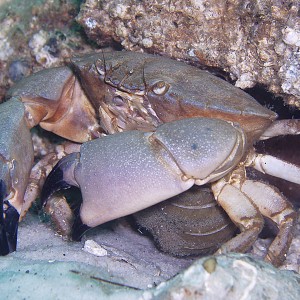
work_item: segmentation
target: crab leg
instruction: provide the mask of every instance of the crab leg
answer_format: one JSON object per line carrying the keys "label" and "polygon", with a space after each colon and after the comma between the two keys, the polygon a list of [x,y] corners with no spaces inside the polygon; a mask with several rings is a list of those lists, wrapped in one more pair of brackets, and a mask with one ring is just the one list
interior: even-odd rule
{"label": "crab leg", "polygon": [[65,142],[65,143],[56,147],[55,152],[50,153],[45,156],[39,162],[35,164],[31,171],[29,178],[27,187],[25,192],[23,204],[20,216],[20,221],[22,220],[31,206],[34,201],[39,197],[41,190],[46,178],[54,166],[60,159],[68,154],[79,151],[80,145],[75,143]]}
{"label": "crab leg", "polygon": [[252,167],[257,170],[265,174],[265,173],[297,184],[300,184],[300,167],[293,164],[272,156],[271,155],[259,154],[253,152],[248,155],[247,160],[248,161],[244,164],[248,167]]}
{"label": "crab leg", "polygon": [[239,251],[243,252],[247,251],[256,239],[264,224],[262,216],[269,218],[277,224],[279,231],[276,237],[269,248],[266,259],[267,260],[278,266],[284,261],[286,253],[291,243],[293,235],[293,228],[295,224],[297,214],[289,203],[278,191],[275,187],[271,187],[258,181],[246,180],[244,169],[243,167],[239,167],[232,172],[229,179],[222,179],[212,184],[212,190],[218,203],[222,206],[232,220],[240,229],[241,233],[231,240],[226,243],[219,249],[217,253],[225,253],[231,251]]}
{"label": "crab leg", "polygon": [[300,134],[300,120],[298,119],[287,119],[283,120],[277,120],[272,123],[262,135],[261,134],[260,140],[263,140],[282,135],[296,135]]}
{"label": "crab leg", "polygon": [[276,223],[279,229],[279,231],[276,237],[270,246],[267,253],[266,260],[271,262],[277,266],[281,265],[285,259],[285,255],[291,243],[293,236],[293,230],[295,226],[297,215],[292,206],[277,189],[261,182],[249,180],[246,180],[241,187],[241,191],[247,195],[263,215]]}
{"label": "crab leg", "polygon": [[228,183],[225,179],[222,179],[212,184],[212,191],[217,201],[223,208],[229,216],[230,218],[241,231],[238,235],[221,246],[221,248],[215,253],[219,254],[231,252],[246,252],[253,244],[257,238],[263,227],[264,221],[261,215],[253,205],[248,197],[241,192],[240,189]]}

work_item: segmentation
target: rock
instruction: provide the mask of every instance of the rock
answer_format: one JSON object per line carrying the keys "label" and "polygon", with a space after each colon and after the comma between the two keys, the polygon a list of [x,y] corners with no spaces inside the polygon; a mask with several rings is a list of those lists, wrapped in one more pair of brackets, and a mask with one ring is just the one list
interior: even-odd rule
{"label": "rock", "polygon": [[107,255],[100,257],[82,250],[84,242],[69,242],[56,235],[52,228],[46,223],[41,223],[38,217],[29,212],[24,221],[20,223],[18,245],[18,251],[0,258],[0,280],[1,299],[65,299],[72,293],[72,299],[138,299],[142,300],[161,299],[298,299],[300,291],[300,275],[291,271],[282,271],[249,255],[233,254],[206,257],[197,260],[176,258],[160,253],[153,245],[151,241],[135,232],[124,221],[111,227],[97,228],[91,231],[86,235],[86,239],[94,241],[107,251]]}
{"label": "rock", "polygon": [[82,6],[77,20],[84,28],[89,37],[100,45],[113,41],[120,43],[126,50],[143,51],[161,54],[180,59],[189,61],[195,64],[219,68],[229,73],[237,86],[244,89],[253,87],[258,84],[266,86],[270,91],[276,94],[284,94],[286,102],[300,108],[300,84],[298,79],[300,75],[300,65],[298,55],[300,28],[299,5],[292,1],[276,1],[265,0],[257,2],[237,0],[223,1],[209,1],[183,0],[175,1],[163,0],[159,1],[107,0],[100,1],[88,0]]}
{"label": "rock", "polygon": [[247,299],[298,299],[300,291],[300,276],[290,271],[279,271],[270,265],[253,259],[245,255],[237,254],[232,254],[225,256],[211,257],[198,260],[187,269],[169,281],[164,282],[153,288],[142,290],[118,284],[113,274],[105,275],[98,268],[77,262],[57,262],[24,260],[11,257],[0,257],[0,272],[1,280],[0,284],[1,294],[1,299],[67,299],[72,292],[72,299],[134,299],[138,300],[171,299],[177,300],[184,299],[230,299],[234,300]]}
{"label": "rock", "polygon": [[[114,222],[109,226],[102,226],[89,231],[82,240],[81,242],[70,242],[58,235],[49,223],[42,223],[37,216],[29,212],[19,226],[17,251],[7,256],[17,260],[39,262],[41,259],[47,262],[51,261],[72,262],[89,265],[97,268],[98,272],[114,281],[141,289],[155,286],[164,281],[169,279],[190,265],[193,261],[193,259],[184,258],[180,259],[162,253],[156,248],[151,240],[135,231],[125,221],[125,220]],[[107,254],[103,256],[98,256],[99,251],[95,250],[97,243]],[[84,245],[87,240],[90,246],[92,241],[92,250],[88,252],[84,251]]]}

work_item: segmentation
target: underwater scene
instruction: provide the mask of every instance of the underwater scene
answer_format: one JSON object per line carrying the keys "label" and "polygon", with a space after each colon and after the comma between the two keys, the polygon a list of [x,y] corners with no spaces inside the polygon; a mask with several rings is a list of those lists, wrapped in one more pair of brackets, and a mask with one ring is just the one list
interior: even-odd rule
{"label": "underwater scene", "polygon": [[300,65],[300,4],[296,1],[136,0],[0,0],[0,286],[0,299],[235,299],[299,299],[300,291]]}

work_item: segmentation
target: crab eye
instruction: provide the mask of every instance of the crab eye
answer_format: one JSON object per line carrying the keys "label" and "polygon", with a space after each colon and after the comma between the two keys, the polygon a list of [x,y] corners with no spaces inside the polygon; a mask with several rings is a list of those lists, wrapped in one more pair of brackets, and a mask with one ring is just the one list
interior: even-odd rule
{"label": "crab eye", "polygon": [[154,85],[153,84],[152,90],[155,94],[159,95],[163,95],[167,92],[169,88],[169,84],[165,83],[167,82],[161,81],[156,82]]}

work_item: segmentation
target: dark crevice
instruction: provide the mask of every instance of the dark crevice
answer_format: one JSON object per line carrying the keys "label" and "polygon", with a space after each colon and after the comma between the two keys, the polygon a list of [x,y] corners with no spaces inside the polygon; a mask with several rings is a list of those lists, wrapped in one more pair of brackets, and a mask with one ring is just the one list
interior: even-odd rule
{"label": "dark crevice", "polygon": [[246,92],[256,99],[260,104],[272,110],[278,114],[278,119],[293,119],[291,118],[299,119],[300,117],[300,110],[297,109],[290,106],[285,103],[282,97],[276,97],[273,93],[269,92],[266,88],[260,85],[256,85],[256,86],[250,89],[246,89],[245,92]]}

